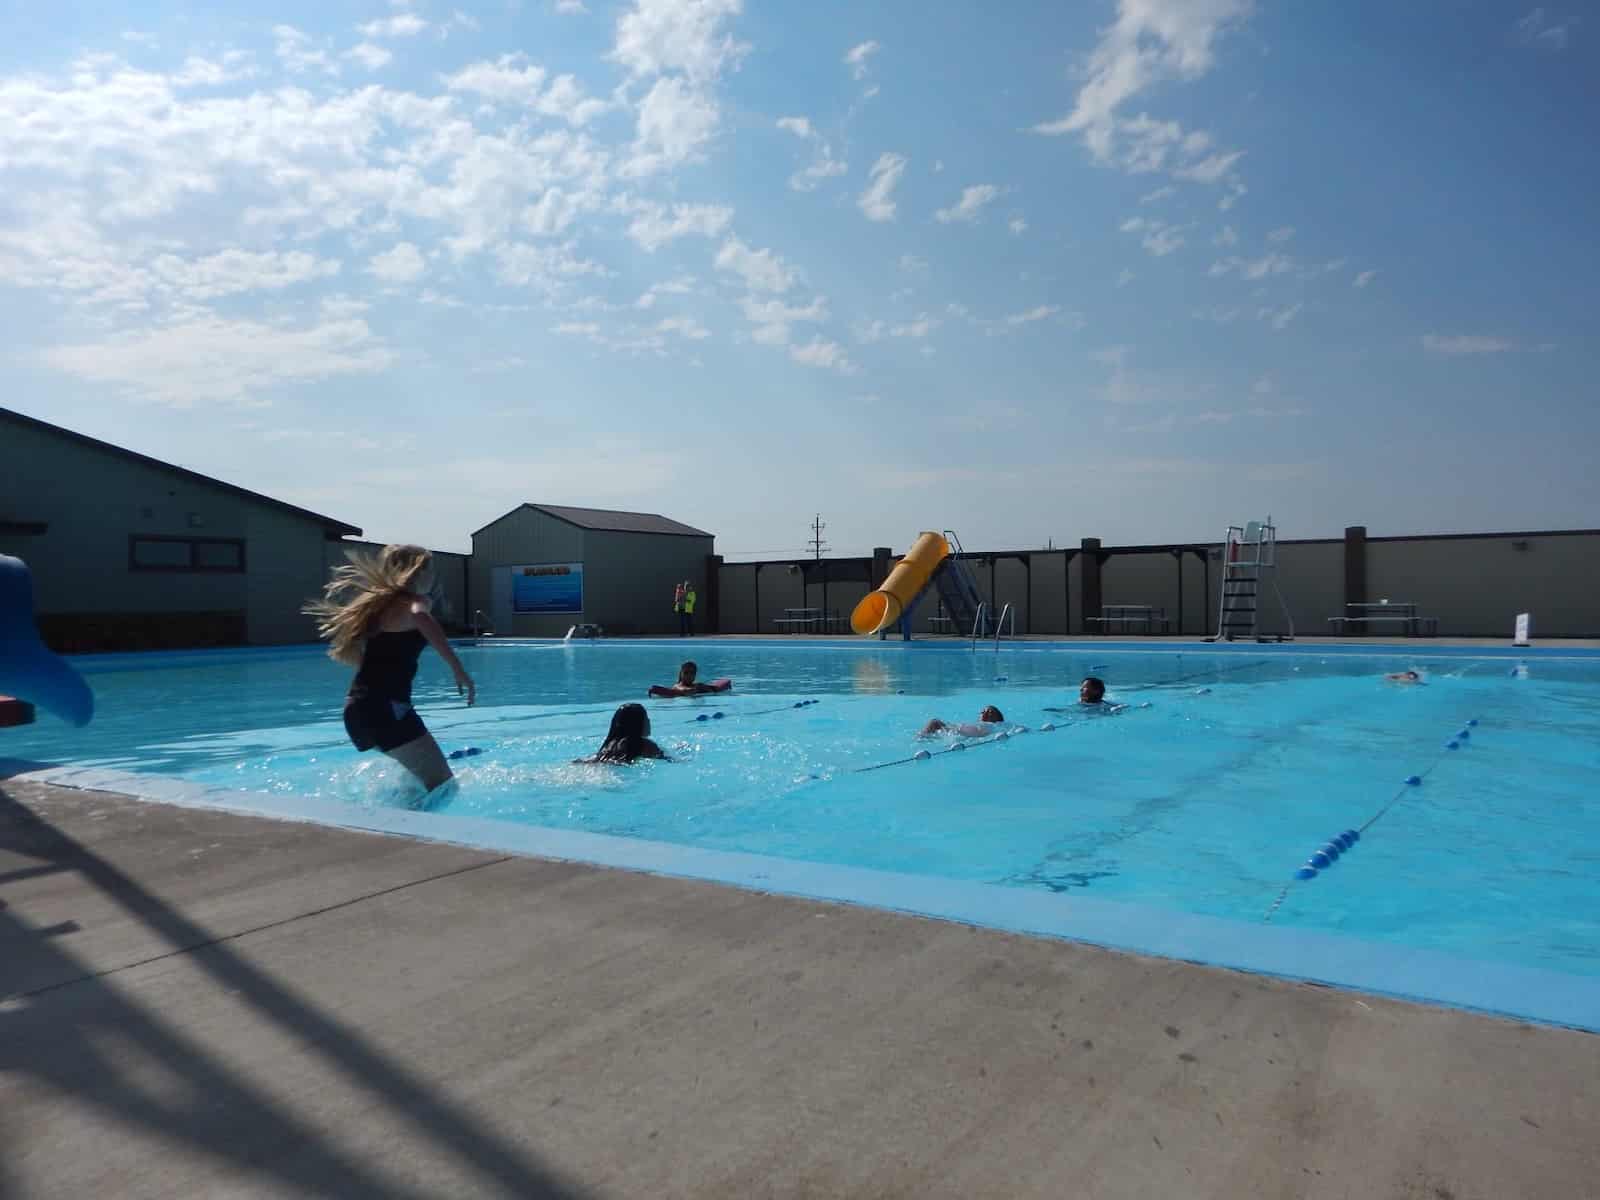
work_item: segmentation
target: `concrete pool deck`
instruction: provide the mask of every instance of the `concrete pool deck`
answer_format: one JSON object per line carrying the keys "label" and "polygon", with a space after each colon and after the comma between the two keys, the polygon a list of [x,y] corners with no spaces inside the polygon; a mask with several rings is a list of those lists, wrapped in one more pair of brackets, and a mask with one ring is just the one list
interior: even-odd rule
{"label": "concrete pool deck", "polygon": [[12,780],[0,792],[0,1197],[350,1196],[851,1197],[1412,1197],[1436,1200],[1588,1195],[1600,1166],[1600,1037],[857,907],[791,899],[696,882],[149,802]]}

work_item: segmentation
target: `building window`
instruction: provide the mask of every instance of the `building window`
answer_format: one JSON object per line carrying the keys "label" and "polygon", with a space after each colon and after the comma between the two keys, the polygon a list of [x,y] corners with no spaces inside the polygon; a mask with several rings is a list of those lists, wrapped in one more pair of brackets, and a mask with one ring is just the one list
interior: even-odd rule
{"label": "building window", "polygon": [[130,539],[129,568],[135,571],[161,571],[242,573],[245,569],[245,542],[239,539],[209,539],[131,535]]}

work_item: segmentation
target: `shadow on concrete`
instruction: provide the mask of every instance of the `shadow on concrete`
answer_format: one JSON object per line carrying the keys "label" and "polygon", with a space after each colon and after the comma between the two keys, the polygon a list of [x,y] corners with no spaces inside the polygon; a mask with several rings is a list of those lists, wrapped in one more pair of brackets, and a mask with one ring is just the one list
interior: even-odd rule
{"label": "shadow on concrete", "polygon": [[[308,1194],[407,1200],[432,1195],[382,1178],[331,1144],[318,1129],[226,1064],[72,956],[48,931],[26,926],[9,907],[0,911],[0,1074],[24,1075],[105,1112],[126,1125]],[[181,952],[225,993],[231,993],[410,1123],[419,1135],[454,1155],[480,1176],[487,1194],[554,1200],[580,1196],[516,1147],[505,1143],[403,1066],[386,1058],[356,1030],[341,1024],[242,958],[231,947],[28,808],[0,786],[0,850],[39,860],[42,869],[74,871]],[[15,1182],[0,1159],[0,1198],[13,1193]],[[141,1084],[128,1060],[141,1058],[145,1067]],[[27,868],[7,874],[13,880],[33,872]],[[50,981],[26,990],[25,980]]]}

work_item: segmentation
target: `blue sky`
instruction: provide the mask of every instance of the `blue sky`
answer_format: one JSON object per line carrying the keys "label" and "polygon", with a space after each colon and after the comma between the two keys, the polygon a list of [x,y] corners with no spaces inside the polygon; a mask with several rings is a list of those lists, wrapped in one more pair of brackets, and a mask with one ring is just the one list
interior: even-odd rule
{"label": "blue sky", "polygon": [[1596,526],[1597,366],[1600,22],[1574,5],[1176,0],[982,5],[681,0],[277,4],[268,16],[178,4],[40,6],[11,2],[0,57],[0,392],[11,407],[352,521],[375,537],[463,550],[471,531],[522,500],[657,510],[711,530],[730,557],[798,552],[818,511],[836,553],[906,546],[918,529],[951,527],[978,548],[1216,538],[1225,524],[1272,512],[1284,537],[1332,535],[1353,522],[1382,533]]}

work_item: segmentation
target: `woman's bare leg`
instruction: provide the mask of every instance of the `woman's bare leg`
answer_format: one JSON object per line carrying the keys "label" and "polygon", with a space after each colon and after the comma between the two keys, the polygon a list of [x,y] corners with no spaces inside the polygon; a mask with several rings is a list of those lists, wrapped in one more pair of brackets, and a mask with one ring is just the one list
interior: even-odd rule
{"label": "woman's bare leg", "polygon": [[454,776],[442,752],[432,734],[425,734],[385,753],[412,773],[419,781],[427,792],[431,792]]}

